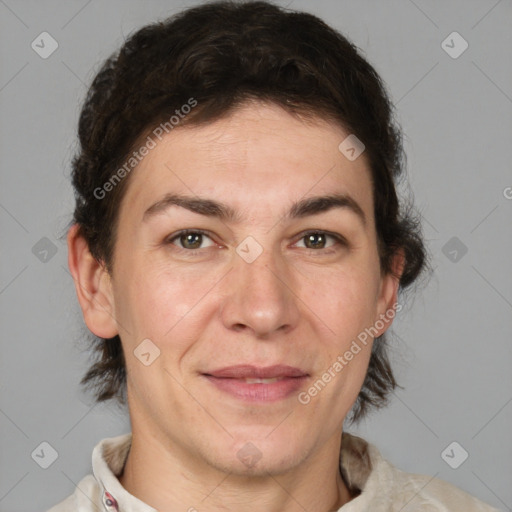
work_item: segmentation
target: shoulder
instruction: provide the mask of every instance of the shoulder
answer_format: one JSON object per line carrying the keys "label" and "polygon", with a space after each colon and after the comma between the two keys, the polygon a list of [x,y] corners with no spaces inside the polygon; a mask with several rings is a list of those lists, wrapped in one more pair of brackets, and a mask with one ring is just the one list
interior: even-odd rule
{"label": "shoulder", "polygon": [[101,502],[101,494],[99,486],[96,480],[92,474],[89,474],[80,481],[75,489],[74,493],[68,496],[68,497],[51,508],[46,512],[85,512],[101,510],[99,506]]}
{"label": "shoulder", "polygon": [[353,434],[343,433],[341,465],[341,471],[346,482],[351,488],[359,490],[359,495],[341,508],[339,512],[358,512],[362,511],[383,512],[409,512],[421,510],[423,512],[500,512],[492,507],[452,484],[431,476],[409,473],[402,471],[383,458],[376,446]]}
{"label": "shoulder", "polygon": [[395,500],[397,509],[406,512],[419,509],[423,511],[436,511],[494,512],[498,512],[498,509],[494,508],[452,484],[437,478],[425,475],[407,473],[393,468],[395,475],[395,483],[396,495]]}

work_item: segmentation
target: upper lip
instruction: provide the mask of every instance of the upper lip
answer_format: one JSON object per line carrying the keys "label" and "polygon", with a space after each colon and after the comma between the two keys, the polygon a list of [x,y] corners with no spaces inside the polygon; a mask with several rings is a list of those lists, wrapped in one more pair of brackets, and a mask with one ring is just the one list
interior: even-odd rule
{"label": "upper lip", "polygon": [[265,379],[283,377],[287,378],[308,376],[308,373],[298,368],[286,365],[276,365],[264,367],[259,367],[251,365],[236,365],[205,372],[204,375],[220,378],[231,378],[235,379],[256,378]]}

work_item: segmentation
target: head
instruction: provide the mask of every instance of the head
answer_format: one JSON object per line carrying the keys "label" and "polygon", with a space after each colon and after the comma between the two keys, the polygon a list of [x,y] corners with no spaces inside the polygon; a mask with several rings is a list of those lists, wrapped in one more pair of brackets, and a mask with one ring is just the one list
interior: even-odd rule
{"label": "head", "polygon": [[[118,53],[107,59],[92,83],[79,122],[80,149],[73,162],[73,183],[77,199],[73,227],[69,230],[70,264],[84,316],[98,357],[81,382],[94,389],[96,400],[128,400],[132,416],[199,454],[232,468],[220,454],[236,451],[249,440],[257,440],[262,451],[277,453],[276,465],[306,456],[341,429],[345,418],[360,420],[372,407],[382,407],[396,384],[386,351],[386,333],[397,309],[398,295],[415,282],[427,263],[419,225],[410,204],[400,204],[395,187],[403,171],[401,136],[384,85],[373,68],[347,39],[312,15],[288,11],[264,2],[235,3],[220,2],[189,9],[170,19],[144,27],[129,38]],[[264,404],[227,395],[207,376],[222,368],[239,364],[261,366],[284,364],[300,369],[305,376],[287,397]],[[290,453],[280,454],[287,440]]]}

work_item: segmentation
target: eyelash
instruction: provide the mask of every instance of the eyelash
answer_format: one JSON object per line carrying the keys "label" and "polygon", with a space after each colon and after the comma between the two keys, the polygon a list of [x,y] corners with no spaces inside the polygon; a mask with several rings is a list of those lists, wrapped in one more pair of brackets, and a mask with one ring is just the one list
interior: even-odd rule
{"label": "eyelash", "polygon": [[[298,238],[296,243],[309,235],[318,234],[334,239],[339,246],[347,247],[348,245],[347,241],[341,235],[322,230],[310,230],[308,231],[302,232]],[[168,244],[174,245],[172,242],[184,235],[195,234],[206,236],[211,239],[212,238],[209,232],[199,229],[184,229],[168,237],[165,242]],[[315,249],[305,248],[309,253],[333,254],[338,249],[331,246],[323,249]],[[176,250],[181,253],[185,253],[190,256],[200,255],[198,254],[205,249],[186,249],[182,247],[175,246]]]}

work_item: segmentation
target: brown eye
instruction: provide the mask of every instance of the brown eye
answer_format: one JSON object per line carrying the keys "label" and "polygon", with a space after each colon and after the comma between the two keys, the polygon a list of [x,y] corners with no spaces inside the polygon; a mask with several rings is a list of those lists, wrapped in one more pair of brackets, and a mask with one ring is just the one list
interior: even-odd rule
{"label": "brown eye", "polygon": [[[213,242],[207,234],[197,230],[185,230],[168,239],[168,243],[175,245],[180,249],[192,251],[201,249],[215,244]],[[210,242],[206,245],[203,245],[208,241]]]}
{"label": "brown eye", "polygon": [[325,247],[326,239],[326,235],[323,233],[311,233],[304,237],[306,247],[312,249],[322,249]]}
{"label": "brown eye", "polygon": [[183,248],[190,249],[197,249],[200,247],[202,240],[202,234],[196,233],[191,234],[186,234],[180,235],[179,240]]}
{"label": "brown eye", "polygon": [[[306,249],[321,251],[320,250],[328,249],[337,245],[346,245],[343,238],[339,235],[330,234],[322,231],[311,231],[303,234],[297,243],[303,242]],[[329,239],[331,241],[329,244]]]}

